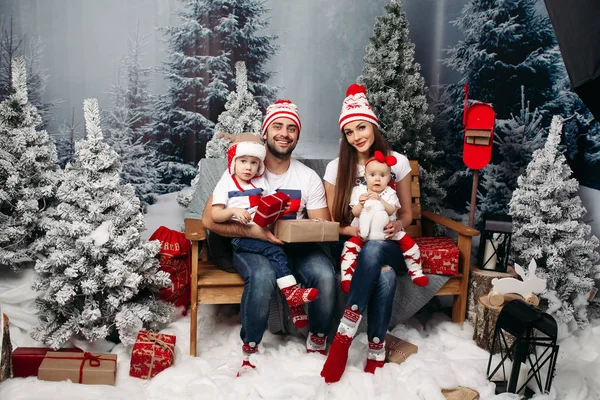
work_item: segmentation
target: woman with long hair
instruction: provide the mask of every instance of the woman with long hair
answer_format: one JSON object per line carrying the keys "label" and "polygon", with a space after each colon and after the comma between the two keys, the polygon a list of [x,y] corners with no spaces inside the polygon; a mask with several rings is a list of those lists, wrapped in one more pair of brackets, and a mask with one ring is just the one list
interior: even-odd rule
{"label": "woman with long hair", "polygon": [[[380,151],[386,156],[393,155],[398,162],[392,166],[392,179],[400,204],[397,219],[388,223],[384,230],[386,240],[379,240],[355,243],[350,240],[344,244],[344,257],[341,261],[343,274],[353,274],[345,310],[321,374],[327,383],[339,381],[345,369],[352,340],[356,333],[364,311],[369,313],[367,332],[369,342],[365,372],[374,373],[375,369],[383,366],[385,358],[385,338],[390,320],[396,283],[396,272],[402,265],[402,252],[396,241],[390,240],[412,222],[410,179],[410,164],[405,156],[391,150],[379,130],[379,121],[368,103],[365,87],[355,84],[348,88],[339,119],[341,134],[339,157],[329,163],[324,176],[326,196],[333,220],[340,223],[340,235],[353,238],[360,237],[359,228],[350,224],[353,218],[350,202],[352,191],[356,186],[365,184],[365,163],[374,156],[375,151]],[[352,246],[362,247],[352,252]]]}

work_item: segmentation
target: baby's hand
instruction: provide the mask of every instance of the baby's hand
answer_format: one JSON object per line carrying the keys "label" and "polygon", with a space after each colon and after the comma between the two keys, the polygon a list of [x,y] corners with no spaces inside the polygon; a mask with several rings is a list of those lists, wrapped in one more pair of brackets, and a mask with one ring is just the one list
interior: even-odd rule
{"label": "baby's hand", "polygon": [[366,201],[368,196],[366,195],[368,194],[364,193],[359,196],[359,203],[362,205],[364,205],[365,201]]}
{"label": "baby's hand", "polygon": [[241,223],[246,224],[250,222],[251,221],[251,217],[250,213],[246,210],[241,208],[233,208],[232,211],[234,217]]}
{"label": "baby's hand", "polygon": [[370,192],[367,199],[372,200],[380,200],[380,198],[378,194],[374,192]]}

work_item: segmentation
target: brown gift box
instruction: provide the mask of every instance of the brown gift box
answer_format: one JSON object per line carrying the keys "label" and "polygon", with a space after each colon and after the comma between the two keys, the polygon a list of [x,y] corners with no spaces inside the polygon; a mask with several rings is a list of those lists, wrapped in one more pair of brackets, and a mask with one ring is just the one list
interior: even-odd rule
{"label": "brown gift box", "polygon": [[292,219],[288,220],[280,220],[276,222],[274,233],[276,237],[284,242],[292,243],[293,242],[326,242],[339,240],[339,223],[335,222],[327,221],[303,219]]}
{"label": "brown gift box", "polygon": [[63,381],[68,379],[75,383],[115,385],[116,370],[117,358],[117,354],[98,354],[82,353],[54,352],[48,351],[38,371],[38,377],[40,380],[53,381]]}
{"label": "brown gift box", "polygon": [[386,358],[385,361],[390,362],[398,363],[399,364],[403,362],[411,355],[417,353],[418,347],[415,345],[405,341],[390,334],[386,334],[385,341]]}

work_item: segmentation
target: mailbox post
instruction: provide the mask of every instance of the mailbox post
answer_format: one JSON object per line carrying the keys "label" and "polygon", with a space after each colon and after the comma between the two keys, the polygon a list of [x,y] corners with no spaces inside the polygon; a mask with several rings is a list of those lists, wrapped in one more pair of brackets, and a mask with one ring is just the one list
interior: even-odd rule
{"label": "mailbox post", "polygon": [[470,207],[469,226],[473,228],[476,205],[476,198],[479,176],[479,170],[485,167],[491,160],[494,133],[495,113],[491,105],[487,103],[478,102],[468,105],[468,83],[464,87],[465,94],[463,118],[463,125],[465,126],[463,156],[463,161],[469,168],[474,170],[473,183]]}

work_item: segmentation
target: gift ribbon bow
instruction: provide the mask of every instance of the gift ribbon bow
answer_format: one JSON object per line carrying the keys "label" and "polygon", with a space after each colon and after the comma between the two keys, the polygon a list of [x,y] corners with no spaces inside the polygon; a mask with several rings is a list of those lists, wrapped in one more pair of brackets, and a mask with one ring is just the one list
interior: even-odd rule
{"label": "gift ribbon bow", "polygon": [[78,383],[82,383],[83,371],[85,366],[85,362],[89,360],[89,366],[94,368],[99,367],[102,361],[111,361],[116,363],[116,359],[102,358],[100,355],[96,356],[88,352],[84,352],[82,357],[78,356],[72,357],[58,356],[60,357],[52,356],[48,356],[47,358],[55,359],[78,360],[82,360],[80,365],[79,372],[79,376]]}
{"label": "gift ribbon bow", "polygon": [[373,161],[377,161],[385,164],[391,167],[397,163],[397,161],[396,157],[392,155],[388,156],[386,156],[380,151],[378,150],[374,152],[374,156],[365,163],[365,169],[369,162]]}

